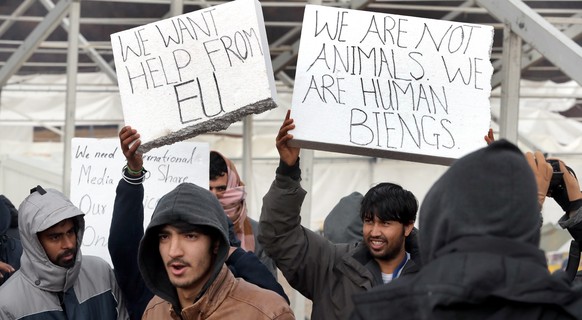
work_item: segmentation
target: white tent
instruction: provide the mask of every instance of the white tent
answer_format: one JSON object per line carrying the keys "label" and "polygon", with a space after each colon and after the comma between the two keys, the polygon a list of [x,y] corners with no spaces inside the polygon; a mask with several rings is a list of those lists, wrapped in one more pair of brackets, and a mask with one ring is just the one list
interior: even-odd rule
{"label": "white tent", "polygon": [[[12,84],[5,87],[0,98],[0,193],[5,194],[17,204],[27,195],[29,188],[39,183],[54,187],[61,188],[63,146],[61,142],[32,143],[33,126],[63,126],[65,114],[65,77],[57,75],[43,76],[14,77]],[[310,226],[315,229],[320,227],[326,215],[341,197],[355,191],[365,193],[372,184],[382,181],[396,182],[411,190],[421,200],[432,184],[448,167],[444,166],[316,151],[314,155],[313,168],[311,215]],[[522,81],[522,92],[525,97],[520,100],[519,132],[522,138],[519,144],[524,152],[535,148],[562,159],[577,172],[582,172],[582,123],[561,116],[555,112],[567,109],[575,103],[575,97],[582,96],[582,90],[574,83],[557,84]],[[250,187],[249,194],[250,215],[258,219],[262,198],[273,179],[278,157],[274,144],[274,138],[286,111],[290,107],[291,93],[286,90],[279,90],[279,108],[253,116],[252,143],[252,176],[243,178]],[[79,74],[77,125],[123,125],[123,117],[118,92],[103,73]],[[241,123],[236,123],[220,134],[199,136],[193,140],[209,142],[211,149],[219,150],[241,167],[243,154],[242,143],[243,128]],[[544,210],[544,222],[556,223],[561,214],[560,208],[552,201],[547,201]],[[498,112],[498,92],[494,91],[491,100],[493,113]],[[536,93],[536,97],[528,98],[529,91]],[[538,97],[546,94],[544,100]]]}

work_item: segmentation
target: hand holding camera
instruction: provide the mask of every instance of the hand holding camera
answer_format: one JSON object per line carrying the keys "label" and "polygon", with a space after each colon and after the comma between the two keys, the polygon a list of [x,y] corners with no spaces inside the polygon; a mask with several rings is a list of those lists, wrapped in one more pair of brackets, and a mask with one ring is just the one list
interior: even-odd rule
{"label": "hand holding camera", "polygon": [[552,168],[551,164],[547,163],[544,156],[540,151],[536,151],[535,154],[528,152],[525,155],[526,159],[532,170],[536,179],[538,190],[538,201],[540,208],[542,207],[549,189],[552,180],[553,174]]}
{"label": "hand holding camera", "polygon": [[582,207],[582,193],[576,176],[573,170],[567,166],[559,159],[545,159],[544,155],[540,152],[536,150],[535,155],[528,151],[525,156],[535,175],[538,187],[538,201],[542,206],[546,195],[553,198],[567,214]]}
{"label": "hand holding camera", "polygon": [[565,165],[561,160],[555,159],[547,159],[552,164],[554,175],[550,184],[548,191],[548,196],[554,198],[554,199],[566,213],[578,210],[582,205],[582,193],[578,181],[574,172],[571,168]]}

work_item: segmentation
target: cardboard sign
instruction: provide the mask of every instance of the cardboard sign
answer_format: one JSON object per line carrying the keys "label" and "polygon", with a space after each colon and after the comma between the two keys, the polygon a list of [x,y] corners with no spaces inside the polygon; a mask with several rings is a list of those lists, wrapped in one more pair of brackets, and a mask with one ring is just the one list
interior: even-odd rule
{"label": "cardboard sign", "polygon": [[490,81],[493,69],[490,59],[494,28],[487,26],[309,5],[305,9],[293,96],[292,113],[296,126],[292,132],[296,145],[315,149],[441,164],[446,164],[467,153],[485,145],[484,138],[490,125]]}
{"label": "cardboard sign", "polygon": [[112,34],[111,39],[125,122],[140,132],[142,143],[139,151],[146,152],[153,148],[190,138],[203,133],[224,130],[231,124],[250,114],[259,113],[276,107],[275,100],[276,94],[267,38],[260,3],[255,0],[237,0]]}
{"label": "cardboard sign", "polygon": [[[86,224],[82,248],[83,254],[100,256],[111,263],[107,246],[108,238],[117,186],[121,178],[121,172],[125,162],[125,158],[120,148],[119,139],[105,139],[73,138],[72,143],[71,186],[71,200],[85,215]],[[159,199],[182,182],[190,182],[208,189],[209,175],[209,147],[208,143],[190,142],[182,142],[170,146],[166,146],[153,150],[149,153],[144,155],[144,168],[148,170],[144,184],[144,229],[149,222],[154,209]]]}

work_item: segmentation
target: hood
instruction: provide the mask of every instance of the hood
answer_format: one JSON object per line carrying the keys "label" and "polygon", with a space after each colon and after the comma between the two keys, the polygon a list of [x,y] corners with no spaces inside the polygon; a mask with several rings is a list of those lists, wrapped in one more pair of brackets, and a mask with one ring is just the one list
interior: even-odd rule
{"label": "hood", "polygon": [[342,198],[339,201],[324,220],[323,231],[324,236],[333,243],[353,243],[362,241],[363,231],[363,223],[360,216],[360,209],[363,196],[360,192],[354,192],[349,195]]}
{"label": "hood", "polygon": [[[20,204],[18,219],[20,236],[23,249],[20,269],[24,276],[37,288],[54,292],[62,292],[68,290],[76,281],[81,265],[82,256],[81,251],[82,240],[85,227],[84,214],[76,207],[59,191],[52,189],[45,190],[38,186],[32,190],[30,195]],[[77,234],[77,255],[75,265],[68,269],[53,264],[49,259],[38,238],[37,233],[45,230],[66,219],[75,217],[79,227]]]}
{"label": "hood", "polygon": [[505,140],[499,140],[486,147],[469,154],[457,160],[430,189],[422,203],[419,214],[420,244],[422,261],[424,265],[445,253],[447,245],[462,238],[469,237],[491,237],[520,242],[539,247],[541,216],[537,201],[537,185],[533,173],[521,151],[514,145]]}
{"label": "hood", "polygon": [[185,222],[195,225],[208,227],[216,229],[221,236],[218,253],[209,279],[200,293],[203,294],[217,276],[226,260],[229,248],[228,237],[228,227],[227,218],[217,198],[208,190],[190,183],[182,183],[161,198],[153,212],[151,220],[140,243],[138,258],[139,268],[146,284],[152,292],[170,303],[176,308],[180,303],[175,289],[169,279],[159,252],[157,227],[178,222]]}

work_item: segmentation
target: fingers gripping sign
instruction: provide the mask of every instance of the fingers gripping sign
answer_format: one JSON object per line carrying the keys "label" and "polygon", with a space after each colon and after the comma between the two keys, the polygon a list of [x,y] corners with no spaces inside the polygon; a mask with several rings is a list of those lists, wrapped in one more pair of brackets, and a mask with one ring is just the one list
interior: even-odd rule
{"label": "fingers gripping sign", "polygon": [[131,172],[141,172],[143,168],[143,158],[141,153],[137,152],[137,150],[141,144],[140,136],[136,129],[132,129],[131,126],[126,126],[121,129],[119,136],[122,151],[127,161],[127,165]]}

